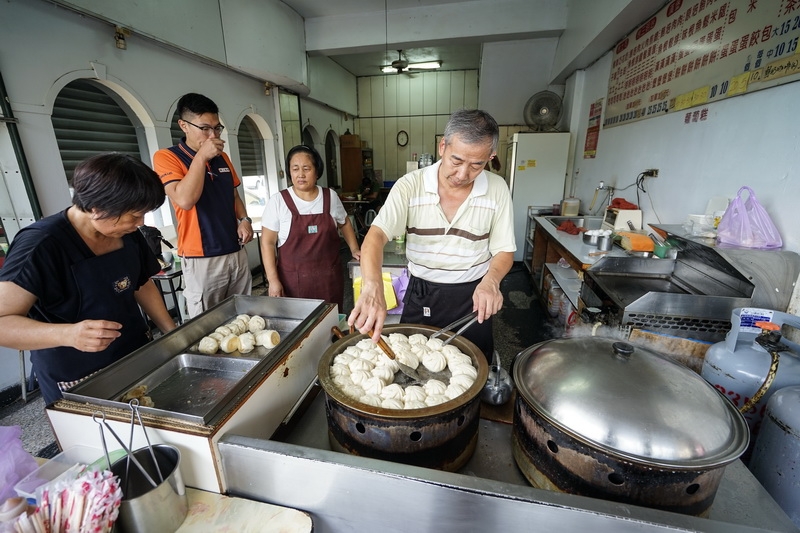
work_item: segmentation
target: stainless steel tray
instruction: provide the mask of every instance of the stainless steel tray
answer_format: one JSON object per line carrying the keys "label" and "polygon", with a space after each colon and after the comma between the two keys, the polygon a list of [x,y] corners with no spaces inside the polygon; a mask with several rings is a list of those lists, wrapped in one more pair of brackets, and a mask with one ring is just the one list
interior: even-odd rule
{"label": "stainless steel tray", "polygon": [[[152,387],[148,385],[148,393],[154,401],[155,407],[139,407],[142,412],[161,417],[174,418],[201,425],[213,425],[245,396],[247,390],[263,380],[298,343],[330,305],[320,300],[269,297],[265,296],[232,296],[213,308],[188,321],[168,334],[135,351],[63,393],[65,399],[85,403],[128,410],[128,405],[119,400],[125,393],[137,385],[153,378]],[[265,319],[270,329],[275,329],[281,334],[281,341],[275,348],[269,349],[262,347],[244,355],[236,352],[208,357],[242,362],[251,367],[246,371],[225,374],[222,380],[226,385],[210,394],[187,384],[188,376],[174,377],[180,383],[172,392],[173,386],[168,382],[162,392],[156,389],[165,386],[164,381],[185,363],[173,359],[184,354],[197,355],[193,349],[202,337],[235,318],[239,314],[259,315]],[[208,378],[214,372],[228,372],[206,368],[204,372]],[[190,369],[196,359],[188,359]],[[236,364],[219,362],[218,365]],[[171,370],[169,375],[160,374]]]}
{"label": "stainless steel tray", "polygon": [[[136,386],[146,386],[146,395],[150,397],[156,407],[162,410],[175,411],[202,417],[218,402],[257,364],[257,360],[229,357],[190,354],[185,353],[176,356],[137,383]],[[190,390],[191,396],[185,393]]]}

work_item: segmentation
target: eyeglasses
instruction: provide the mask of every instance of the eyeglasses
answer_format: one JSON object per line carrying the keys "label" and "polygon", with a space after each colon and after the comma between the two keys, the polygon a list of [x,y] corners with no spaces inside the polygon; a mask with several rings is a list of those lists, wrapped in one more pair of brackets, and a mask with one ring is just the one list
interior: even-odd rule
{"label": "eyeglasses", "polygon": [[224,125],[220,124],[215,127],[205,126],[199,126],[188,121],[189,120],[181,119],[185,122],[199,129],[203,134],[208,135],[213,131],[219,136],[224,129]]}

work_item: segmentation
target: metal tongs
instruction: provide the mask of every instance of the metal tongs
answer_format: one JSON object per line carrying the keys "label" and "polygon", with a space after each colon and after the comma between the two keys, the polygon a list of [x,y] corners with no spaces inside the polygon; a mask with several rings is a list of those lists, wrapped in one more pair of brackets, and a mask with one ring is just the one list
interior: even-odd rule
{"label": "metal tongs", "polygon": [[430,336],[431,339],[436,338],[446,332],[450,332],[454,328],[462,324],[464,324],[461,328],[444,341],[442,345],[447,345],[454,339],[476,322],[478,318],[478,311],[473,311],[473,312],[459,319],[437,331]]}
{"label": "metal tongs", "polygon": [[157,484],[133,454],[131,450],[127,447],[106,420],[104,412],[98,411],[92,414],[92,420],[99,425],[101,442],[109,470],[111,470],[111,463],[105,438],[104,426],[107,429],[126,453],[129,460],[133,462],[150,484],[155,488],[158,486]]}

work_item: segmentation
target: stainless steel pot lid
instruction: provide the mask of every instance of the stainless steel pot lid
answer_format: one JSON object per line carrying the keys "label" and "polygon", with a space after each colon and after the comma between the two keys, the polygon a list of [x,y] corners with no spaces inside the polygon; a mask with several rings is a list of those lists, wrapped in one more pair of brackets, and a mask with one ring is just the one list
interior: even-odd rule
{"label": "stainless steel pot lid", "polygon": [[708,383],[691,370],[643,348],[606,338],[587,337],[558,339],[532,346],[518,355],[514,368],[514,380],[521,396],[531,407],[552,424],[581,441],[618,457],[674,468],[708,468],[732,462],[744,452],[749,440],[749,430],[743,416]]}

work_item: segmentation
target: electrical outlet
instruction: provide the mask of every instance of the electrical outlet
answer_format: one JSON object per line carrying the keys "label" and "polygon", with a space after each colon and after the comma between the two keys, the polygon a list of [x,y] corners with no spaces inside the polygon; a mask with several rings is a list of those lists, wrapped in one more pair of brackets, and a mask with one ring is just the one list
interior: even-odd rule
{"label": "electrical outlet", "polygon": [[657,178],[659,174],[659,170],[657,169],[648,169],[643,172],[643,176]]}

